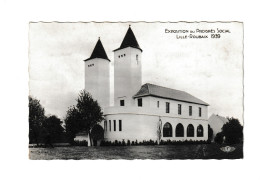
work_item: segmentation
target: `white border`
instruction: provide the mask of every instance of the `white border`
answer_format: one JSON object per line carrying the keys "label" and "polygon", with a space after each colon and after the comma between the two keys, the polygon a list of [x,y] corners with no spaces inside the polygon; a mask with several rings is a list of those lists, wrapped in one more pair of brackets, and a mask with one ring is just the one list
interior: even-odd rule
{"label": "white border", "polygon": [[[212,2],[199,0],[195,1],[161,1],[157,2],[134,0],[124,2],[120,1],[67,1],[10,1],[2,0],[0,5],[1,39],[1,98],[1,146],[0,161],[2,166],[0,175],[1,179],[71,179],[87,179],[91,178],[106,179],[176,179],[244,179],[253,177],[259,178],[258,167],[255,162],[259,161],[259,125],[258,106],[260,90],[259,85],[259,34],[259,19],[257,19],[258,5],[253,2],[242,3],[237,1],[226,1],[222,0]],[[169,161],[162,160],[152,161],[148,160],[140,161],[71,161],[28,161],[28,151],[27,142],[28,126],[27,122],[28,110],[27,106],[28,84],[28,21],[99,21],[181,21],[244,21],[245,43],[245,111],[244,121],[245,129],[245,139],[244,160],[205,160],[181,161],[177,160]]]}

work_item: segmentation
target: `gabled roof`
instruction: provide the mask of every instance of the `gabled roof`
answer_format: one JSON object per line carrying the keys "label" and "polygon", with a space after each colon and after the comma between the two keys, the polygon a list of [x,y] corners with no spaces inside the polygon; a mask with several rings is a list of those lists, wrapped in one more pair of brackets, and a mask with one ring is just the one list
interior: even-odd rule
{"label": "gabled roof", "polygon": [[109,61],[110,61],[108,58],[104,48],[101,42],[100,38],[99,38],[93,51],[90,57],[91,58],[89,58],[83,61],[87,61],[95,58],[100,58],[105,59]]}
{"label": "gabled roof", "polygon": [[174,100],[185,102],[189,102],[208,106],[209,104],[183,91],[172,89],[156,85],[148,83],[142,85],[141,89],[132,97],[135,98],[147,96],[152,96],[157,97]]}
{"label": "gabled roof", "polygon": [[212,114],[209,119],[209,121],[215,122],[216,121],[220,121],[224,124],[230,121],[226,118],[219,115]]}
{"label": "gabled roof", "polygon": [[128,30],[122,42],[120,47],[119,48],[114,50],[115,51],[129,47],[136,48],[142,51],[142,50],[139,45],[133,32],[130,26],[129,26]]}

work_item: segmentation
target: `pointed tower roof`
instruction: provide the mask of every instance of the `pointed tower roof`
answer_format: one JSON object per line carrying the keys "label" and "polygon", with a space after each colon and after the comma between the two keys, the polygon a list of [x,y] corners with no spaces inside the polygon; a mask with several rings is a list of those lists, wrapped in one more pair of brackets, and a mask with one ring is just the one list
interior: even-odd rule
{"label": "pointed tower roof", "polygon": [[89,58],[83,61],[85,61],[90,60],[96,58],[100,58],[105,59],[109,61],[110,61],[108,58],[104,48],[101,42],[100,38],[99,38],[93,51],[90,57],[91,58]]}
{"label": "pointed tower roof", "polygon": [[125,36],[122,42],[120,47],[119,48],[114,50],[115,51],[129,47],[137,48],[137,49],[141,50],[142,53],[142,50],[139,45],[133,32],[130,25],[129,26],[129,27]]}

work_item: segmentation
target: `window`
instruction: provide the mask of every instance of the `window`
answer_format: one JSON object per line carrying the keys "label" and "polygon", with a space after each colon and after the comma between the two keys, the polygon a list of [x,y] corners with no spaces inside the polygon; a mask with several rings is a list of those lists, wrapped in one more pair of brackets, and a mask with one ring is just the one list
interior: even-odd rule
{"label": "window", "polygon": [[123,55],[120,56],[123,57]]}
{"label": "window", "polygon": [[104,123],[104,131],[107,131],[107,120],[105,120]]}
{"label": "window", "polygon": [[120,55],[117,57],[120,58]]}
{"label": "window", "polygon": [[192,106],[189,106],[189,116],[192,116]]}
{"label": "window", "polygon": [[203,137],[203,126],[201,125],[200,124],[197,128],[197,137]]}
{"label": "window", "polygon": [[116,120],[113,120],[114,124],[114,131],[116,131]]}
{"label": "window", "polygon": [[138,107],[142,107],[142,98],[138,98]]}
{"label": "window", "polygon": [[200,106],[199,109],[199,117],[201,117],[202,111],[200,110],[202,110]]}
{"label": "window", "polygon": [[182,108],[181,110],[182,106],[181,104],[178,104],[178,113],[180,116],[182,112]]}
{"label": "window", "polygon": [[120,100],[120,106],[124,106],[125,104],[124,105],[124,100]]}
{"label": "window", "polygon": [[170,103],[168,102],[166,102],[166,113],[169,113],[170,111]]}
{"label": "window", "polygon": [[157,101],[157,106],[159,109],[159,101]]}
{"label": "window", "polygon": [[90,67],[94,66],[94,64],[89,64],[88,67]]}
{"label": "window", "polygon": [[176,131],[176,137],[184,137],[184,128],[182,124],[180,122],[178,125],[177,123],[176,129],[175,133]]}
{"label": "window", "polygon": [[124,56],[126,56],[125,53]]}
{"label": "window", "polygon": [[166,124],[163,126],[163,137],[172,137],[172,128],[171,124],[167,122],[168,123],[164,123]]}
{"label": "window", "polygon": [[194,126],[191,124],[189,124],[187,128],[187,137],[194,137]]}
{"label": "window", "polygon": [[109,120],[109,131],[111,131],[111,120]]}
{"label": "window", "polygon": [[136,55],[136,59],[138,62],[138,55]]}
{"label": "window", "polygon": [[122,131],[122,120],[119,120],[119,131]]}

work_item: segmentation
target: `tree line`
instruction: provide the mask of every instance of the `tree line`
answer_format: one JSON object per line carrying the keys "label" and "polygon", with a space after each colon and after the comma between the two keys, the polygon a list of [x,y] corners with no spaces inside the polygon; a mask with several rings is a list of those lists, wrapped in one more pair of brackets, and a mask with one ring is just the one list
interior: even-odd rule
{"label": "tree line", "polygon": [[41,143],[54,143],[67,142],[73,144],[75,138],[77,133],[84,131],[84,132],[89,133],[94,126],[103,120],[104,120],[104,116],[98,103],[96,100],[94,100],[90,94],[84,90],[81,90],[78,97],[76,100],[77,104],[68,108],[64,122],[65,123],[64,127],[61,120],[57,116],[53,115],[47,117],[45,114],[45,110],[40,103],[40,101],[33,97],[29,96],[29,142],[30,144],[34,143],[38,145]]}

